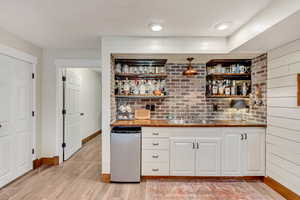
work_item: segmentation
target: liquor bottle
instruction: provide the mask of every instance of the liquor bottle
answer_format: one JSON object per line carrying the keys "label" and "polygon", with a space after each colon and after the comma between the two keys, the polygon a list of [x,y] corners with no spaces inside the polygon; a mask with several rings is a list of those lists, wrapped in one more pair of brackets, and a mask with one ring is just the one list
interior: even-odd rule
{"label": "liquor bottle", "polygon": [[130,86],[128,80],[128,79],[127,77],[125,83],[124,81],[124,86],[123,91],[124,89],[124,94],[127,95],[130,93]]}
{"label": "liquor bottle", "polygon": [[243,96],[247,96],[248,88],[246,82],[244,82],[242,88],[242,94]]}
{"label": "liquor bottle", "polygon": [[232,81],[231,90],[231,95],[236,95],[237,94],[236,89],[236,81],[234,80]]}
{"label": "liquor bottle", "polygon": [[228,79],[226,82],[225,89],[225,95],[230,95],[231,91],[230,83]]}
{"label": "liquor bottle", "polygon": [[139,92],[141,95],[145,95],[146,91],[145,85],[144,81],[141,81],[139,88]]}
{"label": "liquor bottle", "polygon": [[224,83],[225,82],[221,81],[219,82],[219,86],[218,90],[220,91],[218,91],[220,95],[224,95],[225,85],[224,87]]}
{"label": "liquor bottle", "polygon": [[217,95],[218,93],[218,87],[215,80],[214,82],[213,80],[212,93],[213,95]]}

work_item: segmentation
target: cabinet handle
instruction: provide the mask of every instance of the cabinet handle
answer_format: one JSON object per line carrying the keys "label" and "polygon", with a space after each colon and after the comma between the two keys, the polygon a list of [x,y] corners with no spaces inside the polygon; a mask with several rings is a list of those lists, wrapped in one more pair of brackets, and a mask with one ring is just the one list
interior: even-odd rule
{"label": "cabinet handle", "polygon": [[244,140],[244,136],[245,135],[241,134],[241,140]]}
{"label": "cabinet handle", "polygon": [[159,142],[153,142],[153,144],[152,142],[153,146],[158,146],[159,144]]}
{"label": "cabinet handle", "polygon": [[153,132],[152,134],[157,136],[158,135],[160,134],[157,132]]}
{"label": "cabinet handle", "polygon": [[197,149],[199,149],[199,143],[197,141],[196,145],[197,143]]}
{"label": "cabinet handle", "polygon": [[246,141],[247,139],[247,133],[243,134],[246,136],[244,137]]}
{"label": "cabinet handle", "polygon": [[2,128],[2,125],[0,123],[0,128]]}
{"label": "cabinet handle", "polygon": [[159,155],[158,154],[154,154],[153,153],[152,158],[159,158]]}
{"label": "cabinet handle", "polygon": [[193,149],[195,149],[195,143],[193,141]]}
{"label": "cabinet handle", "polygon": [[157,168],[153,168],[152,171],[155,172],[159,171],[159,169]]}

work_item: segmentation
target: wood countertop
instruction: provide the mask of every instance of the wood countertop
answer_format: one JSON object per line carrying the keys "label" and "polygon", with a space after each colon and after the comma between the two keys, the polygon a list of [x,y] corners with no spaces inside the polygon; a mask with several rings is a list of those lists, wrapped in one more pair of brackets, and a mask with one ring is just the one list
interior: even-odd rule
{"label": "wood countertop", "polygon": [[240,121],[220,120],[203,120],[193,121],[173,120],[123,120],[117,120],[110,125],[112,126],[132,126],[153,127],[265,127],[268,125],[264,124],[255,122],[245,121]]}

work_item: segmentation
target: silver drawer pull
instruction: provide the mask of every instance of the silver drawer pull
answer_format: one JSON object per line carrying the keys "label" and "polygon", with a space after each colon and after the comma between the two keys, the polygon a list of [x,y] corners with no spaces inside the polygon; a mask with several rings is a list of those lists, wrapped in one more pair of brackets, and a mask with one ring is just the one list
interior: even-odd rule
{"label": "silver drawer pull", "polygon": [[157,132],[153,132],[152,135],[154,135],[158,136],[160,134]]}
{"label": "silver drawer pull", "polygon": [[154,154],[153,156],[152,154],[152,158],[159,158],[159,155],[158,154]]}
{"label": "silver drawer pull", "polygon": [[159,171],[159,169],[157,168],[153,168],[152,171],[155,172]]}
{"label": "silver drawer pull", "polygon": [[152,142],[153,146],[158,146],[159,144],[159,142],[153,142],[153,144]]}

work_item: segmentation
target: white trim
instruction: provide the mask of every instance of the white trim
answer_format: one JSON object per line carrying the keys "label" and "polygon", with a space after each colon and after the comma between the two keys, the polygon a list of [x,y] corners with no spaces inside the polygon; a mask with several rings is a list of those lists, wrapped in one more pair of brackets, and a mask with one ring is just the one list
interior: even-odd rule
{"label": "white trim", "polygon": [[21,60],[28,63],[32,64],[32,73],[34,73],[35,75],[35,79],[31,80],[33,81],[32,84],[33,84],[32,89],[32,111],[36,112],[35,113],[35,117],[32,118],[32,147],[30,147],[35,149],[35,152],[33,156],[32,154],[32,160],[35,160],[37,157],[36,132],[37,134],[36,125],[36,119],[37,113],[36,108],[36,73],[37,57],[31,55],[19,50],[0,44],[0,54],[11,57],[15,59]]}
{"label": "white trim", "polygon": [[16,49],[0,44],[0,54],[1,54],[15,58],[26,62],[32,63],[34,65],[38,64],[37,63],[37,57],[35,57],[31,55]]}
{"label": "white trim", "polygon": [[75,68],[100,69],[101,71],[101,61],[98,59],[57,59],[56,61],[55,59],[56,71],[56,98],[57,96],[56,103],[56,153],[59,157],[59,163],[62,163],[62,155],[63,153],[61,143],[62,145],[62,111],[62,100],[61,102],[62,96],[61,88],[62,84],[62,77],[63,69],[68,68]]}

